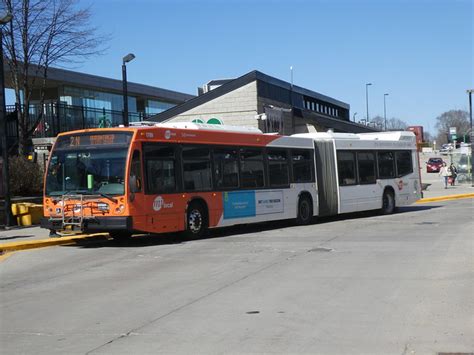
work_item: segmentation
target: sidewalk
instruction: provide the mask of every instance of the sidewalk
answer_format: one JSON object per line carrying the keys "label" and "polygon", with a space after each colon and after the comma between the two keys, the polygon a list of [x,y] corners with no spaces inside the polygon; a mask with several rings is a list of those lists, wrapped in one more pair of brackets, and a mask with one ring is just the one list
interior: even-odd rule
{"label": "sidewalk", "polygon": [[430,198],[443,196],[465,194],[474,194],[474,187],[471,187],[471,183],[465,184],[457,184],[454,186],[448,186],[447,190],[444,187],[444,182],[440,179],[424,180],[422,178],[422,183],[424,184],[426,183],[431,185],[423,192],[423,198]]}
{"label": "sidewalk", "polygon": [[43,229],[38,226],[32,226],[30,227],[13,227],[10,229],[0,230],[0,255],[20,250],[32,249],[58,245],[75,244],[86,239],[91,240],[101,240],[108,239],[108,233],[82,234],[76,234],[64,235],[60,237],[54,238],[49,237],[49,230]]}
{"label": "sidewalk", "polygon": [[442,177],[437,173],[426,173],[426,163],[430,157],[441,157],[444,161],[448,158],[435,153],[420,153],[421,180],[422,184],[430,184],[427,190],[423,191],[423,198],[431,198],[450,195],[454,195],[474,193],[474,188],[472,187],[470,182],[466,183],[460,184],[456,182],[456,185],[452,187],[450,185],[446,190],[444,187],[444,181]]}
{"label": "sidewalk", "polygon": [[437,173],[426,173],[426,162],[431,155],[424,155],[420,156],[421,162],[421,180],[422,184],[429,184],[429,186],[423,193],[423,198],[431,198],[443,196],[452,195],[467,194],[474,193],[474,189],[471,185],[471,182],[467,182],[460,185],[457,181],[455,186],[448,186],[447,190],[444,187],[444,178]]}

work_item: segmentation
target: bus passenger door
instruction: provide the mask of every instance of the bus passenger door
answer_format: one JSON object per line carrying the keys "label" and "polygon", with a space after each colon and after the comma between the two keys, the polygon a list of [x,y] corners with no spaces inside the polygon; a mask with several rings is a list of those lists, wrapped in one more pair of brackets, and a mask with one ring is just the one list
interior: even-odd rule
{"label": "bus passenger door", "polygon": [[136,230],[146,231],[146,216],[144,208],[144,195],[142,167],[141,152],[137,149],[133,150],[128,179],[128,198],[129,212],[133,219],[133,228]]}

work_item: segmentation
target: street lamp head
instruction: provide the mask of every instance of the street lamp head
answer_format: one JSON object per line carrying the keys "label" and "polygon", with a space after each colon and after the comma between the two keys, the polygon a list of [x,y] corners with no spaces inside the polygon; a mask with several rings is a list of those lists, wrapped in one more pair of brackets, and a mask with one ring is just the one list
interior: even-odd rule
{"label": "street lamp head", "polygon": [[385,93],[384,96],[389,96],[389,94],[387,93]]}
{"label": "street lamp head", "polygon": [[470,94],[474,93],[474,89],[470,89],[466,90],[467,93]]}
{"label": "street lamp head", "polygon": [[0,18],[0,25],[3,25],[8,23],[12,20],[13,16],[10,12],[8,12],[1,17]]}
{"label": "street lamp head", "polygon": [[135,55],[132,53],[131,53],[127,54],[127,55],[123,57],[123,64],[127,63],[131,61],[135,58]]}
{"label": "street lamp head", "polygon": [[373,84],[371,83],[366,83],[366,86],[371,86]]}

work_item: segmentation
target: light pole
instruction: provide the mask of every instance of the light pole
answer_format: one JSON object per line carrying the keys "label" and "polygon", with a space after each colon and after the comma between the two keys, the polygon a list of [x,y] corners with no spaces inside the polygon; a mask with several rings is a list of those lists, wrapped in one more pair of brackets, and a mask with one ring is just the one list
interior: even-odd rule
{"label": "light pole", "polygon": [[13,216],[11,210],[11,201],[9,183],[9,169],[8,156],[7,133],[6,111],[5,102],[4,68],[3,57],[3,26],[12,20],[12,14],[8,11],[4,16],[0,18],[0,124],[0,130],[2,154],[3,163],[2,166],[2,178],[4,197],[5,226],[11,226],[13,221]]}
{"label": "light pole", "polygon": [[[291,126],[292,124],[291,134],[295,134],[295,117],[293,113],[293,72],[293,66],[290,66],[291,81],[290,92],[290,97],[291,115]],[[283,129],[284,131],[284,128]]]}
{"label": "light pole", "polygon": [[356,122],[356,117],[357,113],[356,111],[353,115],[353,122]]}
{"label": "light pole", "polygon": [[131,61],[135,58],[135,54],[130,53],[123,57],[122,71],[123,91],[123,123],[124,127],[129,125],[128,112],[128,101],[127,84],[126,63],[127,63]]}
{"label": "light pole", "polygon": [[384,130],[387,131],[387,126],[386,109],[386,96],[390,95],[387,93],[385,93],[384,96]]}
{"label": "light pole", "polygon": [[372,83],[366,83],[366,106],[367,116],[366,118],[368,123],[370,121],[369,114],[369,109],[368,92],[368,87],[372,85]]}
{"label": "light pole", "polygon": [[466,91],[468,93],[469,99],[469,105],[470,125],[471,133],[470,137],[471,153],[471,187],[474,187],[474,154],[473,143],[474,134],[473,130],[472,113],[472,93],[474,92],[474,88]]}

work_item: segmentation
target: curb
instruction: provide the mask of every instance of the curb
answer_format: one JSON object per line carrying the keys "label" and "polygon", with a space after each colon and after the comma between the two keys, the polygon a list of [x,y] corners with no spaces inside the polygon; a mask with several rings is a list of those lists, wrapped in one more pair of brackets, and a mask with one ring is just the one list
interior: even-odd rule
{"label": "curb", "polygon": [[64,237],[44,239],[29,241],[16,242],[6,243],[0,245],[0,255],[16,251],[32,249],[61,245],[68,245],[75,244],[81,241],[98,239],[96,240],[104,239],[108,239],[108,233],[97,233],[95,234],[81,235],[77,235]]}
{"label": "curb", "polygon": [[474,193],[467,193],[465,194],[447,195],[443,196],[428,198],[424,198],[417,201],[415,202],[418,204],[434,202],[439,201],[445,201],[458,199],[473,198],[474,198]]}

